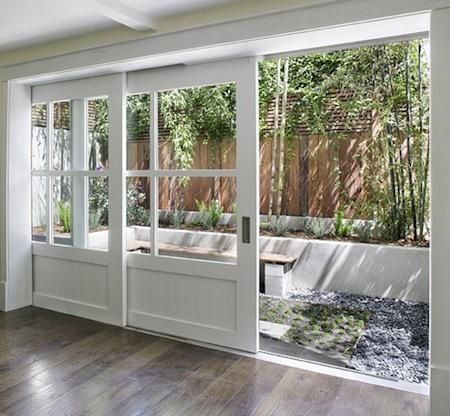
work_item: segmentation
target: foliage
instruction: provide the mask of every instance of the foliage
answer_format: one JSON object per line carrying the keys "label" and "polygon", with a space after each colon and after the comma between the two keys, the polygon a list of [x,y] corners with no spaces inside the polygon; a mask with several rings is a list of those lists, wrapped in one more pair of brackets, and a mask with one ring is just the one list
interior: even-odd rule
{"label": "foliage", "polygon": [[325,237],[327,234],[327,228],[326,223],[323,218],[319,218],[315,217],[317,218],[308,218],[306,219],[305,228],[305,233],[308,235],[317,239],[321,239]]}
{"label": "foliage", "polygon": [[147,197],[141,184],[137,183],[129,182],[127,189],[127,226],[149,226],[150,220],[149,209],[146,208]]}
{"label": "foliage", "polygon": [[335,215],[334,224],[334,233],[336,237],[344,238],[349,236],[352,230],[352,222],[350,221],[346,221],[344,217],[344,213],[342,210],[338,210]]}
{"label": "foliage", "polygon": [[223,208],[218,200],[212,200],[208,203],[201,201],[196,200],[196,205],[199,212],[200,223],[207,229],[215,229],[220,220],[221,216],[223,213]]}
{"label": "foliage", "polygon": [[131,95],[127,97],[127,140],[137,140],[149,136],[150,128],[150,94],[139,94],[137,95]]}
{"label": "foliage", "polygon": [[223,85],[178,89],[162,92],[159,96],[159,112],[163,118],[165,128],[169,129],[170,139],[172,145],[174,168],[181,169],[188,169],[192,167],[194,150],[197,140],[212,144],[212,148],[225,137],[233,138],[235,136],[236,94],[234,83]]}
{"label": "foliage", "polygon": [[[109,103],[107,99],[96,99],[88,102],[93,106],[93,123],[92,130],[89,131],[89,140],[90,144],[89,159],[88,161],[90,170],[95,170],[102,169],[107,166],[108,156],[109,120]],[[98,160],[98,156],[100,156],[100,160]]]}
{"label": "foliage", "polygon": [[104,177],[91,177],[89,180],[89,227],[91,231],[100,228],[98,227],[108,225],[108,208],[109,194],[108,179]]}
{"label": "foliage", "polygon": [[[344,182],[336,183],[335,191],[341,206],[346,205],[353,211],[356,218],[374,219],[378,222],[384,238],[397,239],[409,237],[417,241],[426,237],[429,220],[429,89],[428,66],[424,49],[424,40],[407,41],[290,58],[289,94],[295,94],[295,103],[287,116],[287,137],[291,140],[301,140],[298,130],[298,126],[306,126],[310,134],[326,136],[338,152],[344,132],[338,133],[335,129],[335,114],[340,111],[345,117],[347,131],[356,131],[361,114],[372,114],[372,137],[359,143],[354,162],[360,164],[365,193],[362,203],[355,204]],[[274,99],[276,86],[276,61],[263,61],[260,65],[260,104],[261,128],[266,128],[267,113],[271,103]]]}
{"label": "foliage", "polygon": [[171,221],[173,226],[178,229],[181,228],[184,223],[185,215],[185,211],[183,210],[174,210],[172,213],[171,217]]}
{"label": "foliage", "polygon": [[372,223],[367,221],[362,221],[358,223],[356,223],[353,227],[353,231],[357,237],[358,241],[366,243],[369,242],[372,237],[374,229],[374,227]]}
{"label": "foliage", "polygon": [[276,221],[271,222],[270,227],[271,230],[274,235],[277,236],[283,237],[284,235],[285,237],[288,232],[288,226],[285,222],[281,217],[279,217],[274,220]]}
{"label": "foliage", "polygon": [[65,201],[58,201],[57,206],[58,215],[59,223],[62,227],[62,231],[65,233],[70,233],[72,228],[71,207],[70,203]]}

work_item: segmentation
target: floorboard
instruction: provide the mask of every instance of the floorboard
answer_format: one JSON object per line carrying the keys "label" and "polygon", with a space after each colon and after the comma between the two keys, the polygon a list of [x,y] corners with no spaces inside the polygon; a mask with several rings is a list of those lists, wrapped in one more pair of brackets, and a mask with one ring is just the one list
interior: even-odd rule
{"label": "floorboard", "polygon": [[429,416],[429,400],[425,396],[379,387],[315,373],[135,332],[84,319],[32,307],[8,313],[0,313],[0,416],[81,415],[160,415],[225,416],[230,415],[361,416]]}

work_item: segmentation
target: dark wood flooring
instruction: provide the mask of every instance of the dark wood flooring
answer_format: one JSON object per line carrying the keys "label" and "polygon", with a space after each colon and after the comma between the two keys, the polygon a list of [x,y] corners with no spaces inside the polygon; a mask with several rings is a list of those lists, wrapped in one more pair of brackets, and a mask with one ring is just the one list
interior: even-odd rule
{"label": "dark wood flooring", "polygon": [[427,397],[345,380],[177,342],[41,309],[30,307],[9,313],[0,313],[0,416],[24,415],[28,416],[51,415],[178,415],[207,416],[218,415],[373,416],[429,415]]}

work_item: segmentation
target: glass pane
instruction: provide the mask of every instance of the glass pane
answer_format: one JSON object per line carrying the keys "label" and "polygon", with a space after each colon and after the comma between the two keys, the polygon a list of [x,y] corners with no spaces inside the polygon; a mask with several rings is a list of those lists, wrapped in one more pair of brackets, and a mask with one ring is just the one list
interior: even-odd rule
{"label": "glass pane", "polygon": [[52,140],[53,162],[53,170],[70,170],[71,168],[72,149],[71,126],[71,116],[70,101],[53,102],[53,136]]}
{"label": "glass pane", "polygon": [[137,252],[146,253],[150,253],[150,178],[146,177],[128,177],[127,182],[127,250]]}
{"label": "glass pane", "polygon": [[72,245],[72,178],[67,176],[61,176],[52,178],[53,186],[53,239],[55,244]]}
{"label": "glass pane", "polygon": [[145,170],[149,169],[150,151],[149,143],[150,127],[150,94],[138,94],[127,97],[127,170]]}
{"label": "glass pane", "polygon": [[47,242],[47,178],[42,176],[32,177],[32,240],[36,241]]}
{"label": "glass pane", "polygon": [[232,263],[236,263],[236,178],[222,177],[165,177],[159,179],[159,254],[162,255]]}
{"label": "glass pane", "polygon": [[47,144],[48,131],[47,118],[47,104],[36,104],[32,106],[32,170],[47,170],[47,151],[48,153]]}
{"label": "glass pane", "polygon": [[108,177],[88,177],[88,213],[89,217],[88,221],[88,248],[103,249],[108,250],[109,220],[108,216],[109,214],[109,194]]}
{"label": "glass pane", "polygon": [[109,168],[108,150],[109,134],[109,123],[108,119],[109,115],[109,101],[105,98],[100,99],[87,100],[88,126],[88,153],[87,157],[89,170],[103,170]]}
{"label": "glass pane", "polygon": [[236,165],[236,88],[235,83],[164,91],[158,93],[158,127],[159,165],[160,169],[234,169]]}

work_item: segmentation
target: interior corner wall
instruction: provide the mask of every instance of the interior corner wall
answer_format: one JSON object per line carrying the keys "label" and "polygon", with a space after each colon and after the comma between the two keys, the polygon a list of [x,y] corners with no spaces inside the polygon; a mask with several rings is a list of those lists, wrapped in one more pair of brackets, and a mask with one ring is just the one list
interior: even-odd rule
{"label": "interior corner wall", "polygon": [[0,299],[3,303],[0,307],[6,311],[17,309],[32,304],[32,264],[31,227],[31,132],[31,87],[12,82],[2,82],[0,92],[0,144],[1,148],[0,193],[1,198],[0,217],[0,289],[3,289],[3,295]]}
{"label": "interior corner wall", "polygon": [[432,241],[431,248],[431,388],[431,416],[450,416],[450,313],[449,309],[450,301],[449,247],[450,223],[449,209],[450,205],[450,77],[450,49],[448,45],[450,37],[450,7],[433,11],[431,17],[430,41],[431,45],[431,196]]}
{"label": "interior corner wall", "polygon": [[6,113],[8,95],[7,82],[0,82],[0,311],[5,311],[6,307],[5,303],[6,281],[6,202],[6,157],[7,117],[7,111]]}

